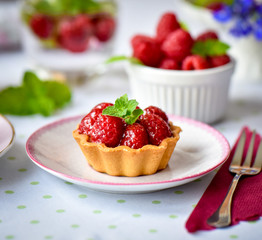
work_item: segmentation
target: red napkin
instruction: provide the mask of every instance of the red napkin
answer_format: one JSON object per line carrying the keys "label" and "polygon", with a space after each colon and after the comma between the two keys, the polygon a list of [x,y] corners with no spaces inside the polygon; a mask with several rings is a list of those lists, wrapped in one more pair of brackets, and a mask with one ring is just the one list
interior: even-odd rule
{"label": "red napkin", "polygon": [[[186,223],[186,227],[189,232],[195,232],[199,230],[211,230],[215,228],[207,224],[207,220],[217,209],[223,201],[234,175],[228,171],[236,146],[241,134],[240,134],[235,144],[227,161],[222,166],[213,179],[201,198],[197,205],[194,209]],[[249,221],[258,219],[262,214],[262,173],[254,176],[241,176],[233,197],[232,204],[231,215],[232,221],[231,225],[235,225],[239,223],[239,221]],[[247,142],[245,146],[244,155],[246,154],[249,142],[253,133],[251,131],[248,127],[244,127],[241,132],[245,130],[247,138]],[[255,140],[255,153],[261,140],[261,136],[257,134]]]}

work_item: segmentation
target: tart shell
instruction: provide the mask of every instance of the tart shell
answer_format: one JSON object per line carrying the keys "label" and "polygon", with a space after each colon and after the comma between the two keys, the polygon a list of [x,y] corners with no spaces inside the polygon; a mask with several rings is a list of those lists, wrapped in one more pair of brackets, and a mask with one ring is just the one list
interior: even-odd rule
{"label": "tart shell", "polygon": [[169,122],[173,136],[169,138],[164,139],[159,146],[150,145],[146,145],[139,149],[133,149],[129,147],[125,146],[120,146],[113,148],[108,147],[104,144],[89,142],[89,136],[84,134],[79,134],[78,128],[73,131],[73,136],[76,141],[80,147],[89,165],[93,167],[96,171],[108,174],[114,176],[121,176],[134,177],[142,175],[150,175],[155,173],[158,171],[166,168],[179,138],[180,138],[179,133],[181,132],[181,128],[172,124],[172,122]]}

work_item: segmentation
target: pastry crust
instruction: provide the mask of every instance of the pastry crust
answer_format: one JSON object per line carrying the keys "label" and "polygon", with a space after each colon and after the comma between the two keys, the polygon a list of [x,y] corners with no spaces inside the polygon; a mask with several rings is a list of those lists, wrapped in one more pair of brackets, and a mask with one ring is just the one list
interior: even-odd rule
{"label": "pastry crust", "polygon": [[114,148],[110,148],[102,144],[94,143],[89,141],[89,136],[84,134],[79,134],[78,128],[73,131],[73,136],[76,141],[80,147],[89,165],[93,167],[96,171],[106,173],[113,176],[121,176],[134,177],[142,175],[148,175],[156,173],[158,171],[166,168],[179,138],[180,138],[179,133],[181,132],[181,128],[172,124],[172,122],[169,122],[173,136],[173,137],[164,139],[159,146],[150,145],[146,145],[139,149],[133,149],[129,147],[125,146],[119,146]]}

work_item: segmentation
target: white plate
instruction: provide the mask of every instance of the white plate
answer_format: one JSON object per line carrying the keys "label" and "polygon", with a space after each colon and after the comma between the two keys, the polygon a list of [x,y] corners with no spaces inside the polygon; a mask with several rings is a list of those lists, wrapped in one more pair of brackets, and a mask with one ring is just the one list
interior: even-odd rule
{"label": "white plate", "polygon": [[79,147],[72,136],[72,132],[81,120],[82,116],[73,117],[60,120],[45,126],[41,128],[32,134],[27,141],[26,146],[27,154],[34,163],[43,169],[52,174],[67,181],[93,189],[102,191],[124,193],[147,192],[169,188],[184,184],[202,176],[210,172],[220,166],[228,157],[230,150],[227,140],[217,131],[213,128],[205,124],[189,119],[170,115],[169,118],[174,124],[182,127],[181,137],[170,160],[167,168],[152,175],[135,177],[117,177],[97,172],[88,165]]}
{"label": "white plate", "polygon": [[15,132],[13,127],[11,123],[9,122],[7,118],[0,114],[0,157],[2,157],[11,147],[14,141]]}

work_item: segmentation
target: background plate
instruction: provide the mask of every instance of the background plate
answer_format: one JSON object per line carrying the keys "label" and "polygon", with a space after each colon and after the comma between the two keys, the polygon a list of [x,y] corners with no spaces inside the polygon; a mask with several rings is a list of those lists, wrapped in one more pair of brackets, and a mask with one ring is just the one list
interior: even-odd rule
{"label": "background plate", "polygon": [[180,135],[180,139],[170,160],[167,168],[152,175],[135,177],[117,177],[97,172],[88,165],[79,147],[73,137],[72,132],[80,121],[83,116],[79,116],[63,119],[47,125],[41,128],[32,134],[27,141],[26,146],[27,154],[34,163],[43,169],[52,174],[67,181],[93,189],[102,191],[123,193],[150,192],[177,186],[187,183],[205,175],[220,166],[227,158],[230,152],[230,148],[226,139],[217,131],[213,128],[200,122],[185,118],[169,115],[169,120],[183,129]]}

